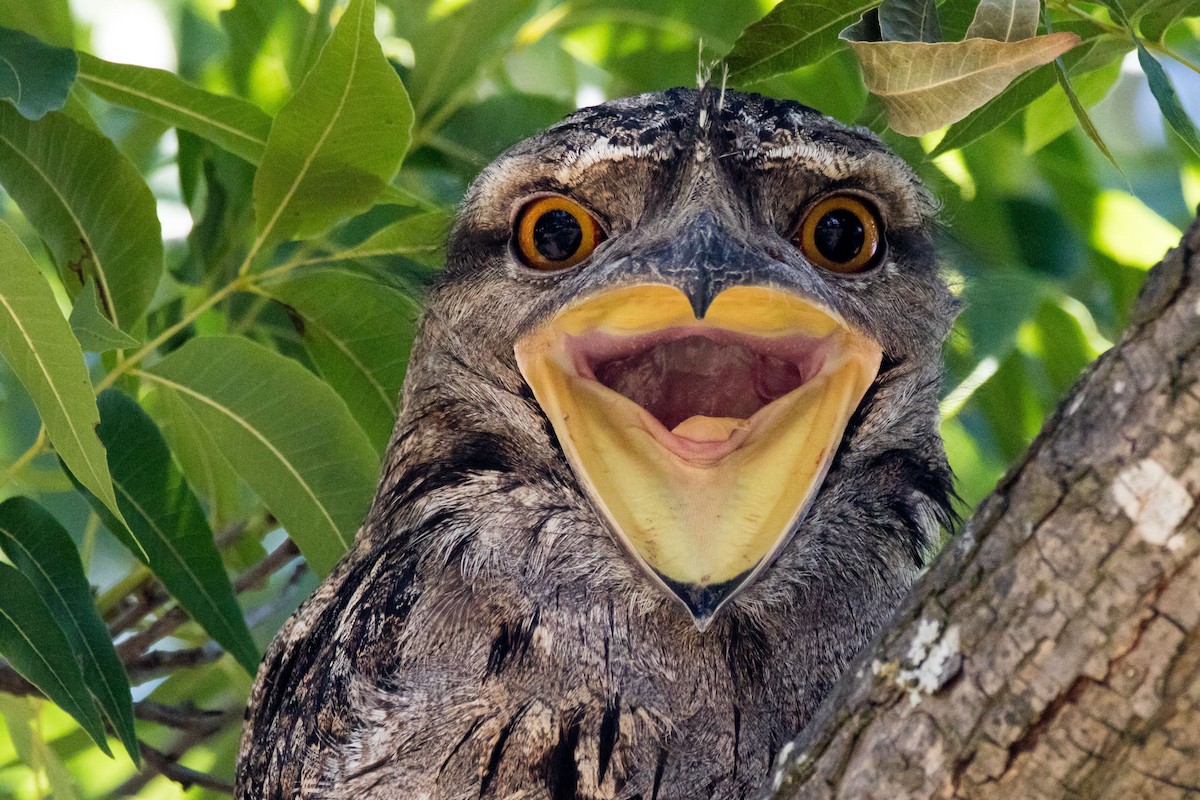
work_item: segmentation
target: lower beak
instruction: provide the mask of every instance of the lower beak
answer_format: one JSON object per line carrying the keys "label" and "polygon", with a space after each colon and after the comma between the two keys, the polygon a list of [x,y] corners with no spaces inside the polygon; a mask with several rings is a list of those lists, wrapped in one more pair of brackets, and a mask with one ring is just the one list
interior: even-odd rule
{"label": "lower beak", "polygon": [[516,343],[517,365],[553,426],[570,463],[618,541],[661,587],[684,604],[702,631],[710,624],[717,611],[768,567],[793,534],[820,487],[851,415],[879,371],[881,348],[830,310],[788,292],[764,287],[735,287],[718,294],[700,321],[682,291],[661,284],[617,288],[573,305]]}

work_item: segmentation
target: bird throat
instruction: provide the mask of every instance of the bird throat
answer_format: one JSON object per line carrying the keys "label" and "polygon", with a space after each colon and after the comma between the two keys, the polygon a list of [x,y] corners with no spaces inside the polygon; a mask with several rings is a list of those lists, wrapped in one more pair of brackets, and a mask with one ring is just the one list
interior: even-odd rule
{"label": "bird throat", "polygon": [[518,366],[551,424],[575,473],[621,545],[654,581],[687,608],[699,628],[706,629],[719,609],[767,568],[793,535],[820,488],[850,418],[878,373],[881,347],[830,310],[794,294],[766,287],[735,287],[718,294],[700,321],[682,291],[660,284],[616,288],[571,305],[516,343]]}

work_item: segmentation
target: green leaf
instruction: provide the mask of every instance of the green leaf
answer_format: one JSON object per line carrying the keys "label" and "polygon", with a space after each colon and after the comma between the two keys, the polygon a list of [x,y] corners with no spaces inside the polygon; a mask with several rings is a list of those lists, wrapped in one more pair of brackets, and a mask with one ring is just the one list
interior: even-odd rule
{"label": "green leaf", "polygon": [[240,484],[236,473],[188,404],[172,392],[153,392],[146,399],[146,407],[158,424],[168,446],[193,489],[208,502],[213,526],[217,528],[234,521],[242,512]]}
{"label": "green leaf", "polygon": [[0,27],[0,99],[10,100],[24,117],[33,120],[39,119],[48,112],[61,109],[66,102],[70,86],[75,80],[77,64],[75,51],[65,48],[53,47],[24,32]]}
{"label": "green leaf", "polygon": [[326,575],[350,545],[370,503],[380,463],[369,440],[334,390],[294,361],[241,337],[202,337],[191,340],[142,376],[187,402],[224,452],[237,455],[230,463],[287,530],[316,572]]}
{"label": "green leaf", "polygon": [[258,244],[318,234],[339,219],[370,207],[387,187],[408,148],[412,124],[412,108],[402,82],[384,56],[373,32],[374,0],[352,0],[303,85],[277,115],[270,132],[266,151],[254,182],[254,203],[259,235]]}
{"label": "green leaf", "polygon": [[0,503],[0,548],[31,583],[58,623],[75,653],[81,657],[83,674],[86,684],[108,718],[135,764],[140,762],[129,683],[105,626],[94,608],[91,592],[78,552],[68,533],[49,512],[29,498],[15,497]]}
{"label": "green leaf", "polygon": [[1138,60],[1146,76],[1151,92],[1168,124],[1195,155],[1200,156],[1200,137],[1194,124],[1183,108],[1179,98],[1163,67],[1147,50],[1141,42],[1137,41]]}
{"label": "green leaf", "polygon": [[44,772],[53,800],[80,800],[75,782],[55,751],[44,739],[40,717],[42,702],[31,697],[22,697],[0,694],[0,716],[7,725],[15,752],[20,761],[36,773]]}
{"label": "green leaf", "polygon": [[559,99],[511,91],[495,95],[467,106],[454,114],[439,132],[429,140],[430,146],[461,162],[458,172],[468,181],[506,148],[552,125],[574,110],[574,105]]}
{"label": "green leaf", "polygon": [[99,416],[81,349],[61,313],[50,289],[31,256],[9,227],[0,222],[0,353],[28,392],[39,412],[51,442],[61,458],[87,488],[115,512],[117,506],[102,444],[94,432]]}
{"label": "green leaf", "polygon": [[781,74],[818,61],[835,52],[840,46],[838,35],[841,30],[854,22],[864,13],[878,4],[878,0],[853,0],[843,3],[819,3],[802,0],[784,0],[762,19],[748,27],[738,38],[726,59],[730,72],[730,80],[737,84],[747,84]]}
{"label": "green leaf", "polygon": [[68,0],[40,0],[34,3],[27,0],[0,0],[0,20],[4,20],[5,26],[25,32],[51,45],[67,48],[73,47],[73,27]]}
{"label": "green leaf", "polygon": [[1150,54],[1134,31],[1132,23],[1119,0],[1103,0],[1104,3],[1127,28],[1137,49],[1139,63],[1146,76],[1151,91],[1166,121],[1193,153],[1200,157],[1200,135],[1184,109],[1174,88],[1161,64]]}
{"label": "green leaf", "polygon": [[306,259],[297,263],[305,266],[402,257],[431,268],[440,266],[444,259],[444,243],[452,221],[451,215],[443,210],[415,214],[385,226],[360,244],[326,255]]}
{"label": "green leaf", "polygon": [[880,29],[883,39],[889,41],[920,42],[940,42],[942,37],[935,0],[883,0],[878,9]]}
{"label": "green leaf", "polygon": [[1160,0],[1160,2],[1153,2],[1145,4],[1141,9],[1144,14],[1139,23],[1139,30],[1147,40],[1161,42],[1169,28],[1176,22],[1185,17],[1200,16],[1200,0]]}
{"label": "green leaf", "polygon": [[160,432],[139,404],[114,388],[100,394],[101,423],[98,432],[108,449],[109,463],[126,526],[111,517],[101,505],[93,504],[111,531],[149,568],[184,609],[197,622],[252,675],[256,669],[260,656],[247,628],[201,506],[174,462]]}
{"label": "green leaf", "polygon": [[0,102],[0,181],[35,227],[52,252],[64,284],[72,296],[78,292],[87,276],[95,277],[107,315],[122,330],[130,331],[146,310],[163,270],[163,246],[155,199],[133,165],[120,153],[110,140],[86,128],[61,112],[52,112],[34,123],[25,119],[12,107]]}
{"label": "green leaf", "polygon": [[101,98],[139,111],[174,126],[195,133],[255,165],[261,162],[271,126],[271,118],[255,105],[241,99],[213,94],[184,81],[170,72],[138,66],[108,62],[85,53],[80,53],[79,82]]}
{"label": "green leaf", "polygon": [[299,274],[262,287],[270,296],[288,306],[310,357],[327,381],[343,398],[379,453],[385,450],[395,422],[397,402],[416,325],[418,306],[410,296],[362,275],[349,272],[323,270]]}
{"label": "green leaf", "polygon": [[966,33],[966,38],[985,38],[1001,41],[1016,41],[1031,38],[1036,34],[1040,12],[1040,0],[980,0],[973,19]]}
{"label": "green leaf", "polygon": [[[947,151],[964,147],[1003,124],[1055,85],[1056,77],[1052,66],[1046,65],[1020,75],[1001,93],[957,123],[953,123],[930,155],[936,156]],[[1104,34],[1091,36],[1063,57],[1069,75],[1081,74],[1098,68],[1127,52],[1132,46],[1127,37]]]}
{"label": "green leaf", "polygon": [[14,669],[74,718],[102,751],[111,756],[101,718],[70,644],[47,606],[29,580],[16,569],[0,562],[0,652]]}
{"label": "green leaf", "polygon": [[137,347],[141,342],[116,328],[100,310],[98,294],[91,276],[88,276],[84,287],[76,298],[69,322],[71,328],[84,350],[90,352],[106,352],[111,350]]}
{"label": "green leaf", "polygon": [[[1026,111],[1026,152],[1033,152],[1066,132],[1077,121],[1088,136],[1101,152],[1120,173],[1120,167],[1092,121],[1086,109],[1103,99],[1120,74],[1121,65],[1119,61],[1115,61],[1106,67],[1081,76],[1078,81],[1080,89],[1078,94],[1063,67],[1057,60],[1053,65],[1059,83],[1063,90],[1063,95],[1048,94],[1034,102]],[[1066,99],[1068,113],[1062,114],[1061,99]]]}
{"label": "green leaf", "polygon": [[1015,78],[1039,65],[1047,63],[1078,44],[1081,39],[1073,33],[1061,32],[1015,42],[1001,42],[989,39],[969,39],[959,42],[876,42],[848,41],[861,63],[867,89],[881,98],[888,108],[890,127],[899,133],[917,136],[959,121],[1003,91]]}
{"label": "green leaf", "polygon": [[262,100],[261,94],[274,92],[294,84],[290,80],[295,68],[303,70],[308,66],[298,51],[303,43],[296,40],[310,29],[315,27],[313,18],[297,0],[238,0],[233,6],[220,12],[220,23],[229,41],[229,56],[226,66],[237,91],[245,96],[255,89],[255,99]]}
{"label": "green leaf", "polygon": [[519,45],[512,34],[514,28],[537,4],[531,0],[490,0],[486,3],[471,3],[443,16],[412,37],[415,63],[411,75],[406,78],[416,115],[423,125],[438,117],[442,108],[454,105],[461,93],[467,90],[488,64]]}

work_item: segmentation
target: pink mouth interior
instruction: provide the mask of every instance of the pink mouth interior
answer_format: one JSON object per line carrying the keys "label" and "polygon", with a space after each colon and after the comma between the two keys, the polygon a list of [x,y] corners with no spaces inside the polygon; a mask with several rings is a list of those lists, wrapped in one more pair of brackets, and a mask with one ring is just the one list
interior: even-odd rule
{"label": "pink mouth interior", "polygon": [[597,335],[578,340],[576,363],[581,372],[643,407],[669,431],[694,416],[747,419],[766,405],[803,385],[819,372],[824,362],[823,340],[797,336],[768,339],[700,328],[670,329],[634,339]]}

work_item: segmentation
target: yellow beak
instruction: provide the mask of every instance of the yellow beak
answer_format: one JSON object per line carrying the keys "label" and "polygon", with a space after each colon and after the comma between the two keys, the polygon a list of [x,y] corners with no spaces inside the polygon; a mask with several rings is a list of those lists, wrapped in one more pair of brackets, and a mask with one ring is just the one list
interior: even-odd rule
{"label": "yellow beak", "polygon": [[551,423],[571,465],[618,540],[661,586],[684,603],[702,631],[719,608],[771,563],[793,533],[823,481],[851,415],[878,373],[881,347],[826,308],[787,292],[763,287],[734,287],[719,294],[699,321],[682,291],[664,285],[639,285],[611,290],[573,305],[518,341],[515,349],[518,366]]}

